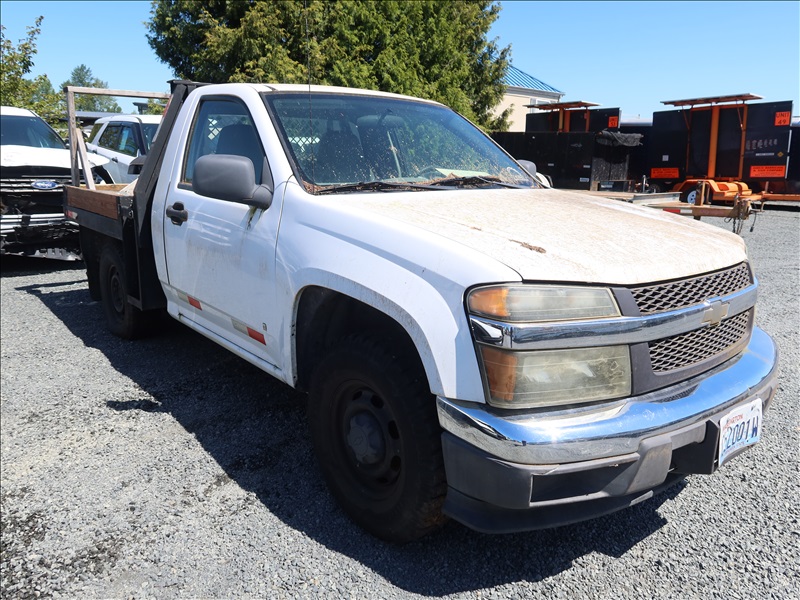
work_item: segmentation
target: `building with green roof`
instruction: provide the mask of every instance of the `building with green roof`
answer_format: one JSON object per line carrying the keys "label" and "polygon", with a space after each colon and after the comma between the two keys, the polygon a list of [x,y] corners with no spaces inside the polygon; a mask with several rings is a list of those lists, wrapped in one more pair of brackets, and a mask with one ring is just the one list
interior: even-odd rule
{"label": "building with green roof", "polygon": [[497,115],[507,108],[512,109],[509,119],[509,131],[525,132],[526,114],[531,110],[526,105],[548,104],[560,101],[565,93],[551,86],[513,66],[509,65],[504,81],[506,85],[506,92],[502,101],[495,110]]}

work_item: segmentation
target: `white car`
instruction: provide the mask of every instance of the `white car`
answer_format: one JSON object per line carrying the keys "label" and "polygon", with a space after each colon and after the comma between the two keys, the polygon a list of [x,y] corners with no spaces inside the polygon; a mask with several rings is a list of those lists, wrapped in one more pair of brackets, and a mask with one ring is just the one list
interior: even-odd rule
{"label": "white car", "polygon": [[[78,256],[77,225],[66,221],[63,211],[63,186],[71,183],[71,164],[70,153],[61,137],[39,116],[27,109],[4,106],[0,108],[0,254],[21,254],[37,256],[52,256],[54,248],[59,250],[61,259]],[[94,155],[89,158],[94,180],[101,183],[108,177],[103,167],[109,162],[106,158]]]}
{"label": "white car", "polygon": [[128,172],[131,161],[137,157],[146,154],[158,129],[161,119],[161,115],[120,115],[100,118],[96,121],[87,141],[87,149],[90,154],[96,154],[105,157],[111,161],[105,168],[115,183],[130,183],[138,176]]}

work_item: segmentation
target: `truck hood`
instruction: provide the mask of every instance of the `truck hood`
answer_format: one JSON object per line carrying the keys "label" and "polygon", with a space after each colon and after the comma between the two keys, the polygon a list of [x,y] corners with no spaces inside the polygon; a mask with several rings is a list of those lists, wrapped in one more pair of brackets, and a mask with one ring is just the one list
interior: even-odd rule
{"label": "truck hood", "polygon": [[[34,166],[52,167],[70,169],[70,153],[68,149],[46,148],[39,148],[27,146],[11,145],[3,145],[0,151],[0,166],[7,167]],[[92,166],[100,166],[108,163],[109,159],[101,156],[91,155],[87,158]]]}
{"label": "truck hood", "polygon": [[525,280],[603,283],[613,285],[633,285],[682,278],[727,267],[746,260],[746,248],[740,237],[716,227],[684,217],[624,202],[553,189],[518,190],[492,189],[431,192],[383,193],[364,193],[340,198],[353,207],[406,223],[464,245],[487,255],[515,270]]}

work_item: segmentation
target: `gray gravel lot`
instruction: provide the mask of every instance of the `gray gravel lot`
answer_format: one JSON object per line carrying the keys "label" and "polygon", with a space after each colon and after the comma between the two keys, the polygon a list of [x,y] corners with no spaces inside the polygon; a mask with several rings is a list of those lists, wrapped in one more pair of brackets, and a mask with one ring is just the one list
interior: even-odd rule
{"label": "gray gravel lot", "polygon": [[[137,342],[120,341],[105,330],[100,305],[90,300],[82,265],[6,257],[2,259],[1,467],[2,523],[0,594],[4,598],[409,598],[797,598],[800,579],[800,419],[798,415],[800,368],[800,212],[771,211],[759,216],[754,233],[743,231],[762,287],[757,322],[777,339],[782,355],[780,391],[765,419],[763,441],[710,477],[694,476],[680,486],[632,508],[597,520],[554,530],[490,537],[451,523],[433,538],[400,547],[379,542],[360,531],[338,512],[315,466],[305,420],[304,397],[182,326],[166,321],[159,337]],[[707,221],[727,228],[718,218]]]}

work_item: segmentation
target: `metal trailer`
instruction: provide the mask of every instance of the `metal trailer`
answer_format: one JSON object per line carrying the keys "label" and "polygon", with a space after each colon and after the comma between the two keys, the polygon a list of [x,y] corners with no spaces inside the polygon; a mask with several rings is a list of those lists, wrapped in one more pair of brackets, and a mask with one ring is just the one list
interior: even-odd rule
{"label": "metal trailer", "polygon": [[[744,199],[752,202],[800,200],[800,193],[788,193],[784,184],[791,176],[791,123],[792,101],[747,104],[763,97],[748,93],[735,95],[664,101],[665,105],[676,106],[678,110],[654,112],[650,135],[647,143],[649,168],[646,174],[654,191],[672,191],[680,193],[681,200],[690,204],[734,204]],[[771,184],[778,193],[768,191]]]}
{"label": "metal trailer", "polygon": [[762,199],[766,202],[800,202],[800,119],[794,119],[791,124],[789,130],[789,138],[788,163],[786,169],[786,178],[782,180],[770,180],[765,182],[761,193]]}
{"label": "metal trailer", "polygon": [[529,160],[537,164],[537,168],[551,178],[555,187],[596,191],[610,191],[623,192],[632,191],[636,183],[629,177],[629,166],[631,153],[641,140],[640,135],[624,135],[619,132],[620,112],[619,108],[605,109],[596,109],[597,104],[584,101],[573,101],[534,106],[541,112],[529,113],[526,117],[526,133],[494,133],[492,137],[516,158]]}
{"label": "metal trailer", "polygon": [[[554,180],[554,187],[615,192],[678,192],[683,202],[707,206],[713,203],[731,205],[744,198],[752,202],[788,203],[800,201],[800,121],[791,122],[792,101],[752,103],[763,98],[752,93],[725,96],[663,101],[677,110],[655,112],[649,122],[626,122],[621,120],[619,109],[599,109],[595,103],[580,101],[535,106],[539,111],[526,115],[526,133],[493,133],[493,138],[515,157],[533,161]],[[602,148],[600,133],[638,135],[638,146],[629,137],[630,146]]]}

